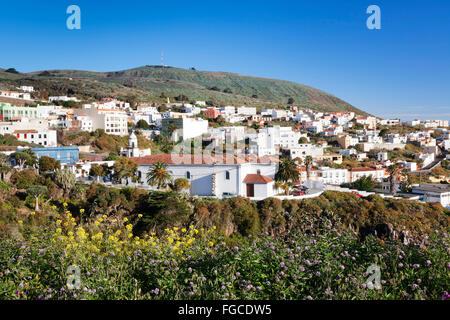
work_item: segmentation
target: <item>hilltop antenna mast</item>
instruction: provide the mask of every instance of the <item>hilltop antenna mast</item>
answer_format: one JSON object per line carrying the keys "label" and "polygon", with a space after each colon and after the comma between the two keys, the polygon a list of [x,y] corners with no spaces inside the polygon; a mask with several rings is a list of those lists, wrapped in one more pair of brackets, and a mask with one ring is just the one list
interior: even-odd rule
{"label": "hilltop antenna mast", "polygon": [[164,51],[161,51],[161,63],[162,67],[165,67],[164,62]]}

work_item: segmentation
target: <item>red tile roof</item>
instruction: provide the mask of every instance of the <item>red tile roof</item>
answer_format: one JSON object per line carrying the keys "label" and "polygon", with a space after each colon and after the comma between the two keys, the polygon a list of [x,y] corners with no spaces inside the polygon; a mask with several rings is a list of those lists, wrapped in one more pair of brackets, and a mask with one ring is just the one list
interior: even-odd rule
{"label": "red tile roof", "polygon": [[243,181],[244,183],[263,184],[269,183],[273,181],[275,181],[274,180],[266,176],[259,174],[247,174]]}
{"label": "red tile roof", "polygon": [[361,168],[353,168],[349,171],[354,172],[358,172],[371,171],[375,171],[377,170],[373,168],[363,167]]}
{"label": "red tile roof", "polygon": [[39,132],[33,129],[29,129],[31,130],[15,130],[14,133],[16,133],[17,135],[17,133],[21,134],[21,133],[25,134],[32,133],[37,133]]}
{"label": "red tile roof", "polygon": [[274,163],[280,161],[276,158],[267,156],[259,157],[255,155],[235,156],[230,157],[224,156],[207,155],[203,155],[175,154],[156,154],[143,157],[135,157],[131,159],[139,165],[151,165],[157,162],[162,162],[169,165],[202,165],[225,164],[233,164],[256,163]]}

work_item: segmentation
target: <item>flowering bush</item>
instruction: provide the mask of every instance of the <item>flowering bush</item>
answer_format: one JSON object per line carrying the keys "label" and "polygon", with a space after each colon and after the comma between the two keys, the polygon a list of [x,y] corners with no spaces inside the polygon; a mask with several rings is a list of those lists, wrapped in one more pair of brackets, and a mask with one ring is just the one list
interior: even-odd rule
{"label": "flowering bush", "polygon": [[[78,224],[70,212],[64,211],[58,214],[42,217],[35,213],[22,221],[17,221],[17,236],[4,239],[0,251],[0,299],[7,299],[366,299],[447,299],[450,283],[449,236],[445,233],[437,232],[430,237],[427,246],[413,245],[403,245],[397,242],[384,242],[370,236],[363,241],[358,240],[354,233],[342,233],[328,225],[320,234],[290,233],[283,237],[273,237],[266,234],[260,237],[232,238],[223,236],[213,227],[208,230],[191,226],[184,228],[168,228],[161,234],[150,233],[139,237],[133,234],[133,227],[142,219],[141,215],[129,220],[104,215],[88,223]],[[367,286],[367,268],[373,264],[379,266],[381,273],[381,290],[371,289]],[[70,265],[80,268],[80,288],[69,289],[67,269]]]}

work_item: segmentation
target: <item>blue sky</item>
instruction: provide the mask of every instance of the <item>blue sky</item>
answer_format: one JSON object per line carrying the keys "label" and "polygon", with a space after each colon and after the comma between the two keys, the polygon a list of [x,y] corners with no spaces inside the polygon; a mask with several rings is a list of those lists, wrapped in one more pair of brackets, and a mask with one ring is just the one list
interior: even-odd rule
{"label": "blue sky", "polygon": [[[450,1],[354,0],[277,1],[231,0],[151,1],[80,1],[2,1],[0,15],[0,68],[14,67],[22,72],[50,69],[82,69],[104,71],[113,71],[150,64],[160,64],[160,56],[163,49],[167,65],[185,68],[194,67],[199,70],[236,72],[242,74],[289,80],[315,87],[333,94],[366,111],[381,116],[398,116],[403,119],[420,118],[450,118]],[[81,7],[81,30],[67,30],[66,25],[66,9],[71,3]],[[374,3],[381,8],[381,30],[367,30],[366,25],[366,8]]]}

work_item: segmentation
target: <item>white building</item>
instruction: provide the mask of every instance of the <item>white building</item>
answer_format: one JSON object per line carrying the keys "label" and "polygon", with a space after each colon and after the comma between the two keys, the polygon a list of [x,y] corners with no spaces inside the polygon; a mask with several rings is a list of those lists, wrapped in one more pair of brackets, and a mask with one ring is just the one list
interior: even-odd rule
{"label": "white building", "polygon": [[279,144],[275,143],[276,138],[272,132],[268,131],[260,131],[259,133],[247,134],[246,136],[249,140],[249,153],[254,154],[260,157],[271,155],[278,155],[279,149]]}
{"label": "white building", "polygon": [[137,137],[134,132],[132,132],[129,138],[129,143],[127,148],[121,148],[120,153],[120,154],[129,158],[136,157],[141,157],[150,156],[151,154],[151,149],[149,148],[139,148],[138,144],[138,140]]}
{"label": "white building", "polygon": [[312,144],[299,144],[298,146],[294,148],[290,148],[290,155],[291,159],[295,159],[298,158],[302,159],[303,162],[307,156],[312,156],[310,157],[315,158],[318,156],[322,156],[323,154],[323,149],[321,146],[317,146]]}
{"label": "white building", "polygon": [[[208,121],[200,118],[166,118],[162,120],[162,133],[167,136],[171,136],[173,141],[177,141],[181,138],[185,140],[193,138],[198,137],[208,132]],[[172,126],[174,129],[172,132]]]}
{"label": "white building", "polygon": [[385,174],[385,169],[377,169],[365,167],[361,167],[363,168],[354,168],[350,169],[350,182],[353,182],[364,176],[372,176],[375,180],[380,181],[384,178]]}
{"label": "white building", "polygon": [[413,162],[406,162],[405,164],[405,168],[410,171],[417,171],[417,163]]}
{"label": "white building", "polygon": [[[98,108],[94,106],[88,105],[84,105],[82,109],[76,109],[74,112],[76,117],[81,116],[84,120],[87,116],[92,122],[92,132],[98,129],[102,129],[108,134],[120,136],[128,135],[128,116],[124,110],[116,109],[112,109]],[[91,125],[86,124],[87,128]]]}
{"label": "white building", "polygon": [[378,153],[377,154],[377,160],[381,162],[382,161],[387,161],[388,159],[388,153],[386,152],[380,152]]}
{"label": "white building", "polygon": [[416,159],[421,160],[423,160],[422,167],[425,167],[432,163],[435,159],[435,154],[433,153],[424,153],[423,154],[419,154],[417,157],[416,155]]}
{"label": "white building", "polygon": [[257,114],[257,110],[256,107],[250,107],[242,106],[237,108],[237,114],[249,116],[255,115]]}
{"label": "white building", "polygon": [[141,180],[141,184],[146,187],[155,188],[147,185],[146,178],[147,173],[156,162],[162,162],[167,164],[167,169],[173,179],[180,178],[184,178],[188,180],[190,184],[190,195],[211,196],[221,198],[225,196],[242,196],[247,197],[253,200],[260,200],[274,195],[274,178],[277,168],[277,160],[267,158],[251,157],[241,158],[233,157],[230,161],[226,161],[225,157],[203,156],[197,161],[192,155],[183,155],[156,154],[150,156],[139,158],[131,158],[139,165],[138,174]]}
{"label": "white building", "polygon": [[321,167],[317,172],[318,176],[318,180],[322,182],[324,184],[337,185],[341,185],[341,184],[350,182],[350,175],[348,170],[346,169],[339,169],[327,167]]}
{"label": "white building", "polygon": [[450,185],[446,184],[424,184],[413,188],[412,192],[414,193],[423,195],[422,200],[426,202],[435,203],[440,203],[443,207],[450,208]]}
{"label": "white building", "polygon": [[19,87],[18,88],[18,89],[26,92],[34,92],[34,87],[32,86],[21,86]]}
{"label": "white building", "polygon": [[236,108],[233,106],[224,106],[226,107],[221,107],[219,110],[222,114],[227,115],[235,114],[236,112]]}
{"label": "white building", "polygon": [[64,102],[71,101],[78,102],[81,101],[76,98],[77,97],[60,96],[51,96],[48,98],[49,102],[60,101],[66,101]]}
{"label": "white building", "polygon": [[0,122],[0,134],[10,134],[15,136],[18,140],[26,142],[44,146],[51,147],[57,146],[57,131],[48,129],[48,122],[47,120],[22,118],[20,121],[12,122]]}
{"label": "white building", "polygon": [[421,121],[418,119],[414,119],[416,120],[407,121],[406,123],[411,126],[417,126],[421,124]]}

